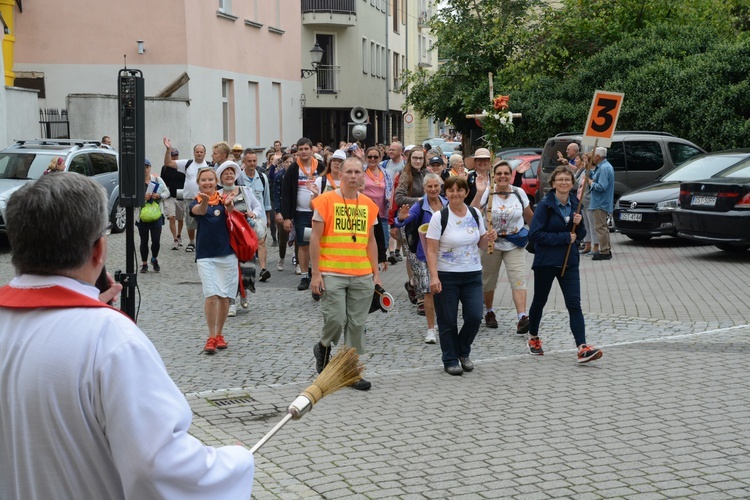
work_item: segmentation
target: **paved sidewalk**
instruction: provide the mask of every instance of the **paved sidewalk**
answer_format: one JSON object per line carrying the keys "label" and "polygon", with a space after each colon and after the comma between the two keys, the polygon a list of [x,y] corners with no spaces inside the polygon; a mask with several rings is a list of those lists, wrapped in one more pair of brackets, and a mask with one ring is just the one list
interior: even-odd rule
{"label": "paved sidewalk", "polygon": [[[561,295],[551,294],[541,329],[546,356],[528,356],[523,336],[517,336],[507,281],[502,275],[495,302],[500,329],[481,328],[472,353],[477,369],[458,378],[443,373],[439,346],[422,343],[426,325],[406,298],[404,262],[384,273],[385,286],[398,302],[391,314],[373,313],[368,322],[366,378],[374,383],[371,392],[346,389],[327,397],[299,421],[291,421],[258,453],[253,498],[645,498],[750,498],[750,308],[750,254],[733,255],[672,239],[658,239],[643,245],[613,234],[614,260],[595,262],[582,258],[581,274],[589,342],[604,347],[604,358],[589,365],[578,365]],[[299,292],[288,255],[285,272],[276,272],[276,258],[269,258],[270,282],[257,284],[250,308],[227,320],[228,349],[211,357],[201,354],[206,332],[199,278],[191,254],[172,250],[165,230],[160,258],[162,273],[138,274],[141,302],[138,324],[153,340],[168,369],[194,410],[193,434],[212,446],[240,442],[252,446],[285,415],[287,405],[316,377],[312,352],[322,321],[309,292]],[[124,235],[111,235],[108,269],[124,268]],[[6,243],[0,242],[0,279],[4,284],[13,275]],[[529,273],[529,306],[534,281]]]}

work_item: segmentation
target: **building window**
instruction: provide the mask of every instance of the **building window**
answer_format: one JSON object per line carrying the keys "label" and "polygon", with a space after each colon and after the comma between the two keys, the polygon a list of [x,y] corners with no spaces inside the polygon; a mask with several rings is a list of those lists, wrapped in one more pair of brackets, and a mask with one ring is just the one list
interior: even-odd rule
{"label": "building window", "polygon": [[362,52],[361,56],[362,62],[362,69],[364,74],[368,74],[368,52],[367,39],[366,37],[362,37]]}
{"label": "building window", "polygon": [[400,79],[400,73],[399,69],[400,65],[400,54],[393,52],[393,81],[392,86],[393,84],[392,90],[396,91],[400,85],[399,77]]}
{"label": "building window", "polygon": [[232,14],[232,0],[219,0],[219,12],[227,14]]}
{"label": "building window", "polygon": [[380,63],[380,75],[382,78],[386,78],[386,71],[387,73],[386,65],[388,64],[386,56],[386,50],[384,46],[381,46],[379,65]]}
{"label": "building window", "polygon": [[221,101],[222,109],[222,117],[223,139],[228,142],[233,142],[234,137],[234,107],[233,84],[233,80],[222,79],[221,89],[222,91]]}
{"label": "building window", "polygon": [[247,114],[249,131],[248,136],[253,138],[253,145],[261,145],[260,130],[260,108],[258,87],[258,83],[250,81],[248,84],[248,105]]}
{"label": "building window", "polygon": [[400,27],[399,19],[400,15],[400,2],[405,0],[391,0],[392,4],[393,31],[396,33],[399,33]]}
{"label": "building window", "polygon": [[377,76],[377,67],[376,62],[377,58],[376,53],[376,46],[375,42],[370,42],[370,72],[372,76]]}

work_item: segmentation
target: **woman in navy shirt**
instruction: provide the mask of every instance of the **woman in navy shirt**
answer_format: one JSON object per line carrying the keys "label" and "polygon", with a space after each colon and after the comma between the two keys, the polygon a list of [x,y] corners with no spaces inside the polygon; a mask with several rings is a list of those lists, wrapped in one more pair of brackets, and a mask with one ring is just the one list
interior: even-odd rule
{"label": "woman in navy shirt", "polygon": [[209,337],[203,351],[211,355],[218,349],[227,349],[227,344],[223,337],[223,328],[228,312],[230,299],[235,296],[238,285],[238,261],[231,247],[226,214],[234,210],[233,195],[221,196],[217,191],[218,178],[215,171],[211,167],[200,169],[197,176],[199,192],[189,207],[198,225],[196,244],[196,260],[205,298],[205,311],[209,332]]}
{"label": "woman in navy shirt", "polygon": [[578,350],[578,362],[583,363],[599,359],[602,355],[602,350],[586,344],[585,324],[580,301],[579,251],[570,251],[567,265],[564,266],[566,254],[569,246],[585,236],[586,230],[582,223],[582,217],[577,211],[579,201],[572,191],[574,186],[574,175],[569,166],[559,166],[552,173],[550,179],[551,190],[536,207],[530,226],[529,240],[535,244],[535,254],[532,268],[534,272],[534,295],[529,314],[529,350],[532,355],[543,355],[542,343],[538,336],[540,322],[545,305],[553,283],[556,279],[560,286],[570,318],[570,325]]}

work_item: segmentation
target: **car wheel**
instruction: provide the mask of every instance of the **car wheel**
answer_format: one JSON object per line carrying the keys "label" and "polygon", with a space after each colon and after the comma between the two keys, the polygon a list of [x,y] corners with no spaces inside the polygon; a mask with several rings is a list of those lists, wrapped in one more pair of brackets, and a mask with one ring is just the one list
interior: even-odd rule
{"label": "car wheel", "polygon": [[650,240],[653,237],[650,235],[643,235],[625,234],[625,236],[626,236],[632,240],[642,242]]}
{"label": "car wheel", "polygon": [[120,205],[118,197],[114,204],[111,215],[111,224],[110,229],[112,233],[120,233],[125,230],[126,222],[126,209]]}
{"label": "car wheel", "polygon": [[750,249],[750,245],[723,243],[714,245],[721,250],[726,252],[739,253],[744,252]]}

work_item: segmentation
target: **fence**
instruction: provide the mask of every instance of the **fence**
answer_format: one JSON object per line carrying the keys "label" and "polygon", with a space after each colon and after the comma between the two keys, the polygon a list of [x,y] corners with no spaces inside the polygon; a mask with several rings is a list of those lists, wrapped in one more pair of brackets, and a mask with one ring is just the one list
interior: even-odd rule
{"label": "fence", "polygon": [[70,139],[70,130],[68,117],[68,113],[66,109],[60,109],[48,108],[39,110],[40,116],[41,138],[58,139]]}
{"label": "fence", "polygon": [[301,7],[302,13],[313,12],[325,12],[351,14],[356,14],[356,0],[302,0],[302,4]]}
{"label": "fence", "polygon": [[339,92],[337,86],[337,78],[340,68],[339,66],[323,65],[319,65],[317,68],[317,83],[316,92],[322,94],[335,94]]}

